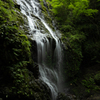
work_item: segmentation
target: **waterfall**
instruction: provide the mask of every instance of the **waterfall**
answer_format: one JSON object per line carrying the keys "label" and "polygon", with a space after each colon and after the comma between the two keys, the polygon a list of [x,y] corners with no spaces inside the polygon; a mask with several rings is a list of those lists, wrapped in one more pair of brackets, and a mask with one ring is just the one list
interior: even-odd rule
{"label": "waterfall", "polygon": [[[40,75],[40,79],[46,83],[49,87],[51,91],[52,99],[52,100],[56,100],[56,98],[59,90],[60,92],[61,90],[61,65],[62,59],[61,48],[61,44],[59,39],[56,34],[57,33],[53,31],[49,26],[44,19],[43,15],[42,15],[40,7],[40,3],[38,1],[34,0],[17,0],[17,3],[20,5],[22,14],[27,17],[28,23],[28,29],[29,33],[28,35],[31,39],[36,41],[37,47],[38,62]],[[45,31],[43,27],[46,27],[44,28],[48,31]],[[40,27],[41,22],[42,24]],[[48,38],[49,37],[51,38]]]}

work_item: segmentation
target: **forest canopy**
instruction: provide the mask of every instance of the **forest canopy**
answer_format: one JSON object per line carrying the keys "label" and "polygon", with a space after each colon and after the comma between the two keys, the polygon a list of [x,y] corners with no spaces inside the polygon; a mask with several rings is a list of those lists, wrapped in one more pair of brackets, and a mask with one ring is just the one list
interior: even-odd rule
{"label": "forest canopy", "polygon": [[[51,10],[53,11],[56,21],[57,19],[58,24],[58,28],[62,33],[62,41],[64,42],[65,46],[66,49],[68,50],[66,56],[67,54],[67,62],[66,62],[69,67],[67,70],[69,74],[70,77],[72,77],[76,75],[80,72],[80,67],[83,66],[84,63],[88,65],[89,64],[93,64],[100,63],[100,45],[99,47],[100,41],[100,0],[49,0],[51,1],[47,1],[51,4],[52,8]],[[69,73],[72,72],[73,72],[73,74]]]}

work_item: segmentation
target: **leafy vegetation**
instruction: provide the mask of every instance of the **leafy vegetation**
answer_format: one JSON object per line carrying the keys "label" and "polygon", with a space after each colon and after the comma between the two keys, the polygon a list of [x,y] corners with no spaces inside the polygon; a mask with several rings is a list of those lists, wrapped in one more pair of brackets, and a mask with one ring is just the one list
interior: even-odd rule
{"label": "leafy vegetation", "polygon": [[21,11],[17,8],[15,8],[15,4],[16,5],[12,0],[0,0],[0,97],[3,98],[13,98],[13,96],[20,99],[21,98],[20,96],[22,95],[26,97],[27,99],[29,96],[33,96],[34,99],[34,91],[29,87],[33,87],[37,89],[40,87],[36,87],[32,85],[29,85],[29,83],[31,80],[35,78],[30,74],[28,69],[27,69],[29,65],[33,67],[33,62],[31,58],[31,46],[29,41],[27,37],[24,32],[24,30],[19,26],[22,26],[24,22],[24,21],[19,11]]}
{"label": "leafy vegetation", "polygon": [[[67,49],[64,51],[65,69],[65,78],[67,75],[69,80],[70,79],[71,86],[75,85],[75,87],[77,86],[78,82],[84,87],[85,87],[86,92],[90,93],[92,91],[96,91],[100,89],[100,73],[93,73],[95,77],[91,77],[92,75],[84,77],[82,75],[85,68],[92,65],[93,66],[97,64],[99,65],[100,63],[100,10],[100,0],[45,0],[47,1],[45,7],[43,1],[44,0],[40,0],[42,7],[43,12],[46,19],[50,25],[51,27],[51,21],[52,21],[51,17],[47,15],[49,8],[50,14],[52,10],[54,15],[54,16],[58,23],[58,28],[61,30],[62,34],[62,40],[64,44],[64,48]],[[45,97],[49,98],[48,100],[50,99],[45,92],[45,86],[40,84],[37,80],[37,82],[33,81],[35,80],[33,74],[35,73],[30,73],[29,68],[30,67],[34,67],[33,61],[31,57],[31,44],[24,31],[21,27],[24,23],[24,21],[20,13],[20,10],[12,0],[0,0],[0,87],[0,95],[2,95],[2,98],[9,98],[13,96],[17,98],[21,99],[21,97],[30,98],[29,100],[35,99],[40,100],[46,100]],[[80,82],[80,77],[83,78]]]}
{"label": "leafy vegetation", "polygon": [[83,63],[91,64],[99,62],[100,52],[99,54],[100,49],[99,45],[100,41],[100,23],[97,21],[99,21],[100,13],[99,15],[100,4],[99,6],[100,1],[96,0],[71,0],[73,1],[67,0],[53,0],[48,2],[52,3],[51,4],[53,9],[52,10],[56,19],[58,22],[58,26],[60,29],[63,35],[62,36],[62,41],[63,41],[65,45],[64,45],[67,50],[67,55],[66,53],[67,61],[67,66],[69,67],[66,67],[67,73],[68,76],[69,74],[69,77],[73,77],[80,72],[80,67]]}
{"label": "leafy vegetation", "polygon": [[89,77],[91,78],[82,80],[82,85],[86,87],[86,90],[85,91],[89,93],[91,93],[89,92],[93,90],[94,91],[99,90],[99,87],[97,86],[95,86],[95,82],[93,78]]}
{"label": "leafy vegetation", "polygon": [[[60,29],[62,33],[62,40],[64,44],[64,48],[66,49],[64,52],[64,59],[66,64],[64,64],[65,68],[65,76],[67,76],[69,80],[69,85],[71,84],[75,84],[75,87],[80,84],[81,84],[81,87],[86,87],[86,91],[90,94],[92,89],[93,91],[97,90],[98,86],[95,86],[96,84],[93,77],[91,78],[92,74],[90,77],[84,77],[85,71],[88,66],[89,71],[90,70],[95,68],[92,67],[91,69],[90,66],[100,65],[100,45],[99,47],[100,41],[100,4],[100,0],[47,0],[51,3],[52,7],[52,10],[56,19],[58,23],[58,29]],[[99,79],[98,74],[97,76],[96,74],[95,79],[98,77],[98,81]],[[83,80],[81,83],[81,79],[83,78]],[[77,88],[74,93],[78,90]],[[87,73],[90,74],[90,73],[91,72]],[[95,74],[95,69],[94,72]],[[67,81],[68,83],[68,80]],[[79,95],[79,92],[78,93]]]}

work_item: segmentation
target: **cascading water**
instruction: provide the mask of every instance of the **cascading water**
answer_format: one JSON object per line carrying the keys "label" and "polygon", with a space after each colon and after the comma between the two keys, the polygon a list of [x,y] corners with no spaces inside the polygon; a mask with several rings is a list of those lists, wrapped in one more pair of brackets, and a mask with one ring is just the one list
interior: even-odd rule
{"label": "cascading water", "polygon": [[[53,100],[56,100],[57,95],[58,91],[61,91],[61,83],[60,85],[61,77],[61,65],[62,59],[61,48],[61,44],[59,39],[49,26],[47,24],[43,18],[43,16],[39,7],[40,7],[40,3],[35,0],[17,0],[17,3],[20,5],[22,14],[25,15],[28,21],[29,30],[29,34],[28,36],[32,39],[36,41],[37,45],[38,61],[40,75],[40,79],[44,81],[49,87],[51,91],[52,97]],[[44,34],[43,35],[44,31],[42,27],[41,29],[40,26],[39,22],[41,22],[44,27],[45,27],[48,32]],[[51,40],[52,41],[54,40],[55,42],[55,46],[52,50],[52,45],[54,45],[54,41],[52,44]],[[48,38],[48,36],[53,38],[52,39]],[[49,35],[48,33],[49,31]],[[49,63],[50,61],[50,65]]]}

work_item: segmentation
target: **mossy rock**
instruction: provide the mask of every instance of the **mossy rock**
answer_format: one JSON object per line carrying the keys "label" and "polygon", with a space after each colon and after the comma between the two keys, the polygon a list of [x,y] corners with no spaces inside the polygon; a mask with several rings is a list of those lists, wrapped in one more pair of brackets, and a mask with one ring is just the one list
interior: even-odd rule
{"label": "mossy rock", "polygon": [[94,77],[94,79],[97,85],[100,85],[100,72],[98,72]]}

